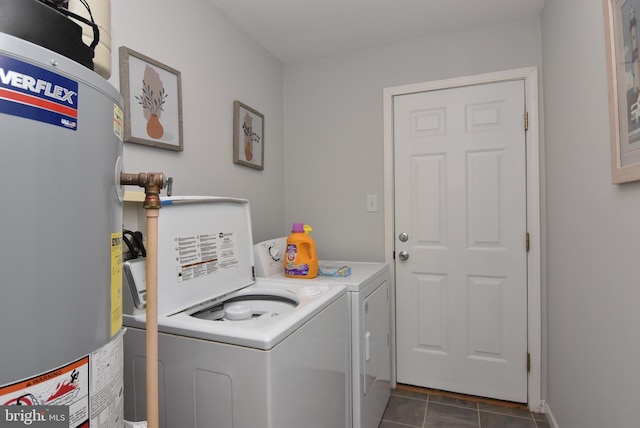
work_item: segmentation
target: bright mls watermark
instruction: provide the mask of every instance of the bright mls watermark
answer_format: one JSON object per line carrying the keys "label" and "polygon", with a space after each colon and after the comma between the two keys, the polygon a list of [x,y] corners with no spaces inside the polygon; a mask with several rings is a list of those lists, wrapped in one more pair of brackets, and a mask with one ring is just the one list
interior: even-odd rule
{"label": "bright mls watermark", "polygon": [[14,406],[0,406],[0,428],[32,427],[45,428],[69,428],[69,406],[32,406],[16,405]]}

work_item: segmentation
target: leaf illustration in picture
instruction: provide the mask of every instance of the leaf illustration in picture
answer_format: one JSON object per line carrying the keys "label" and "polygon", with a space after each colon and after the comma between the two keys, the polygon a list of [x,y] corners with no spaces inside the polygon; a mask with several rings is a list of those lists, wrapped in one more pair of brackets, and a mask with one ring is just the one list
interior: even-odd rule
{"label": "leaf illustration in picture", "polygon": [[244,117],[243,125],[242,125],[244,133],[244,151],[245,157],[247,161],[251,161],[253,158],[252,135],[253,134],[252,117],[247,113]]}
{"label": "leaf illustration in picture", "polygon": [[154,69],[147,65],[145,69],[142,82],[141,95],[135,97],[138,102],[142,107],[144,116],[147,121],[147,133],[151,138],[160,139],[164,135],[164,130],[160,120],[164,105],[168,96],[166,93],[159,75]]}

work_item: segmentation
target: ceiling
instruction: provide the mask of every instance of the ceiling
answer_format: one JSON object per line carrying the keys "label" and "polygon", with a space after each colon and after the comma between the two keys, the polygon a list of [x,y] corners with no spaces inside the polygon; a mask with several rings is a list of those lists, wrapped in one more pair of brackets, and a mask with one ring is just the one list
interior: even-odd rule
{"label": "ceiling", "polygon": [[539,16],[545,0],[209,0],[235,23],[282,62],[287,63],[382,45],[439,33]]}

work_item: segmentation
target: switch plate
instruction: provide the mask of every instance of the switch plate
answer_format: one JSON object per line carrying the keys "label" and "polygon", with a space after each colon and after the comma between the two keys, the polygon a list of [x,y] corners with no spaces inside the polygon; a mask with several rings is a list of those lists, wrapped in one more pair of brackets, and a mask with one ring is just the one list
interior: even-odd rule
{"label": "switch plate", "polygon": [[378,201],[377,194],[367,194],[366,197],[366,208],[367,212],[377,212],[378,210]]}

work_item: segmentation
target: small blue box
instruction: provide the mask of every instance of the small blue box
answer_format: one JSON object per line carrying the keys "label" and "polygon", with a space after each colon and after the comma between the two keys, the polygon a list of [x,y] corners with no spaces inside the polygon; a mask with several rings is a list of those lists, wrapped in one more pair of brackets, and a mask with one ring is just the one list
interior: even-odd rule
{"label": "small blue box", "polygon": [[347,265],[337,264],[329,264],[325,265],[319,265],[319,273],[321,276],[336,277],[348,277],[351,273],[351,267]]}

